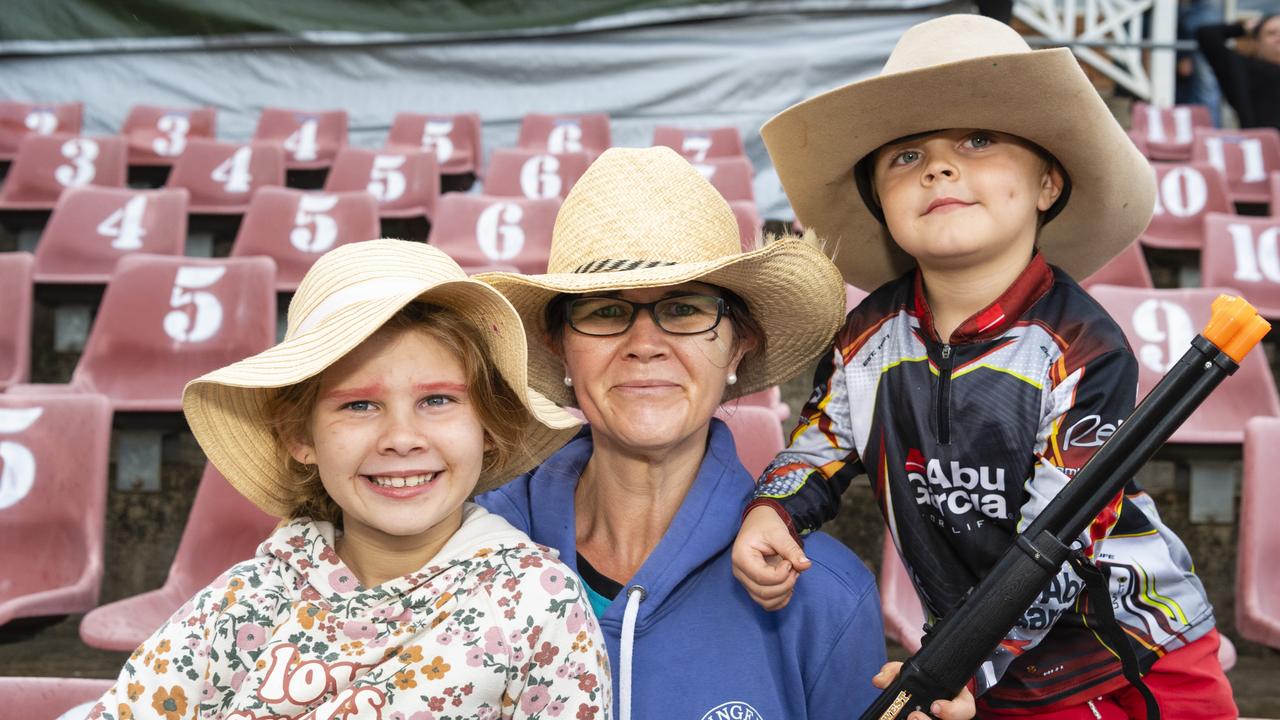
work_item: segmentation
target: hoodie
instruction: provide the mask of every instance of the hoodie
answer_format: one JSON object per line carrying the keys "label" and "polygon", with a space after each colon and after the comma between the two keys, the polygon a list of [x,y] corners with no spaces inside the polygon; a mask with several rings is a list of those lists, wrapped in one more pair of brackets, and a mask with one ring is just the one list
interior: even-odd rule
{"label": "hoodie", "polygon": [[[732,576],[731,551],[744,509],[754,490],[754,479],[739,462],[732,436],[725,424],[713,418],[706,452],[697,476],[660,543],[599,619],[613,669],[618,718],[686,718],[692,720],[774,720],[855,716],[879,694],[869,681],[886,660],[878,596],[872,575],[851,551],[822,532],[810,536],[804,549],[814,565],[799,577],[798,588],[788,606],[777,612],[763,611]],[[510,521],[540,543],[552,546],[576,572],[574,491],[593,448],[589,427],[534,471],[477,498],[477,502]]]}
{"label": "hoodie", "polygon": [[205,718],[230,720],[303,719],[456,720],[462,718],[605,718],[610,705],[607,660],[596,623],[577,580],[548,548],[537,546],[502,519],[468,503],[460,529],[420,571],[365,589],[335,552],[333,525],[304,519],[283,524],[260,547],[254,559],[235,566],[190,600],[128,659],[115,685],[88,715],[111,720]]}

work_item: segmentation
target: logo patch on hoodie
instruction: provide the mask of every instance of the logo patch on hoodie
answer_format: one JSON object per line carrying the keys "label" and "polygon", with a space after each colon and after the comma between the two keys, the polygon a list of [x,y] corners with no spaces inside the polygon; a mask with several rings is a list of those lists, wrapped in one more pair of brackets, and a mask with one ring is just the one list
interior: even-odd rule
{"label": "logo patch on hoodie", "polygon": [[701,720],[763,720],[763,716],[753,707],[748,703],[740,701],[729,701],[713,708],[703,715]]}

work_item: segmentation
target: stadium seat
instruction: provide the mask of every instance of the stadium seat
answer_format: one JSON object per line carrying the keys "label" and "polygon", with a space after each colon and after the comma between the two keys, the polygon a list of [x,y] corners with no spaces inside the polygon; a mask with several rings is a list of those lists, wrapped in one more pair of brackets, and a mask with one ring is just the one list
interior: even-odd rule
{"label": "stadium seat", "polygon": [[1157,192],[1154,213],[1148,226],[1140,237],[1140,241],[1144,246],[1171,249],[1199,250],[1203,244],[1203,219],[1208,212],[1234,212],[1225,181],[1214,167],[1206,163],[1181,164],[1169,163],[1153,163],[1157,184]]}
{"label": "stadium seat", "polygon": [[1269,203],[1269,173],[1280,170],[1280,130],[1273,128],[1258,128],[1243,130],[1218,130],[1206,128],[1196,128],[1192,159],[1197,162],[1207,162],[1217,168],[1225,178],[1232,202],[1249,203]]}
{"label": "stadium seat", "polygon": [[435,154],[418,150],[395,152],[346,147],[337,154],[324,184],[325,192],[365,191],[372,195],[378,203],[379,216],[385,218],[433,218],[440,193],[440,178]]}
{"label": "stadium seat", "polygon": [[29,135],[22,141],[0,192],[0,210],[50,210],[64,189],[89,185],[108,187],[125,187],[127,171],[125,140],[119,137],[86,137],[57,133],[49,135]]}
{"label": "stadium seat", "polygon": [[1203,282],[1206,286],[1237,287],[1262,316],[1273,319],[1280,318],[1280,250],[1276,247],[1280,241],[1280,218],[1258,217],[1210,213],[1205,221],[1205,247],[1201,257]]}
{"label": "stadium seat", "polygon": [[737,401],[738,406],[752,406],[765,408],[771,410],[779,422],[785,422],[789,419],[791,412],[789,407],[781,398],[780,386],[774,385],[759,391],[742,396]]}
{"label": "stadium seat", "polygon": [[760,248],[763,241],[763,222],[759,216],[754,202],[740,201],[729,202],[729,204],[739,225],[741,246],[744,253]]}
{"label": "stadium seat", "polygon": [[457,174],[472,173],[478,175],[483,157],[481,123],[478,114],[470,113],[448,115],[397,113],[393,120],[385,146],[389,151],[398,152],[409,150],[420,150],[435,153],[440,174]]}
{"label": "stadium seat", "polygon": [[551,154],[523,149],[504,149],[493,151],[485,177],[484,193],[491,196],[536,198],[564,198],[591,163],[591,156],[584,152]]}
{"label": "stadium seat", "polygon": [[441,197],[428,241],[451,256],[458,264],[469,271],[489,271],[499,264],[514,266],[516,271],[528,274],[541,274],[547,271],[552,231],[561,202],[559,198],[531,199],[449,193]]}
{"label": "stadium seat", "polygon": [[17,396],[0,394],[0,504],[0,567],[6,568],[0,579],[0,627],[15,618],[85,612],[96,605],[103,571],[103,547],[109,442],[112,413],[108,399],[94,394]]}
{"label": "stadium seat", "polygon": [[348,116],[346,110],[321,111],[315,112],[276,108],[265,108],[260,115],[253,139],[282,147],[286,154],[286,167],[290,170],[309,170],[327,168],[348,141]]}
{"label": "stadium seat", "polygon": [[232,257],[251,256],[268,256],[277,263],[276,290],[283,292],[293,292],[306,272],[320,255],[337,246],[380,237],[377,201],[367,191],[332,193],[312,192],[280,187],[265,187],[255,193],[244,216],[230,253]]}
{"label": "stadium seat", "polygon": [[161,588],[95,608],[84,617],[80,626],[80,637],[88,646],[110,650],[131,650],[137,647],[158,628],[184,603],[230,567],[253,557],[258,546],[272,531],[279,519],[265,514],[236,491],[211,464],[206,466],[166,580]]}
{"label": "stadium seat", "polygon": [[8,717],[47,720],[83,720],[98,701],[115,683],[114,679],[69,678],[53,677],[0,677],[0,705],[5,708]]}
{"label": "stadium seat", "polygon": [[135,105],[130,110],[122,126],[121,134],[126,137],[129,146],[128,161],[131,166],[168,166],[185,150],[189,138],[216,139],[216,112],[212,107],[190,108],[170,108],[142,105]]}
{"label": "stadium seat", "polygon": [[847,283],[845,285],[845,292],[846,314],[850,312],[862,302],[869,294],[869,293]]}
{"label": "stadium seat", "polygon": [[1213,120],[1206,105],[1181,105],[1165,108],[1158,107],[1139,101],[1132,105],[1130,127],[1145,140],[1146,156],[1154,160],[1167,161],[1188,161],[1191,156],[1194,129],[1198,127],[1213,128]]}
{"label": "stadium seat", "polygon": [[776,454],[785,448],[783,432],[778,417],[767,408],[744,404],[740,404],[735,407],[721,407],[715,415],[727,424],[733,435],[739,460],[752,477],[758,476],[773,459]]}
{"label": "stadium seat", "polygon": [[[1138,361],[1139,400],[1147,394],[1179,358],[1189,349],[1192,338],[1202,330],[1209,320],[1211,302],[1222,292],[1238,294],[1235,290],[1207,289],[1159,290],[1100,285],[1089,291],[1122,328]],[[1246,356],[1235,374],[1225,380],[1170,438],[1170,443],[1237,444],[1242,442],[1244,422],[1251,417],[1280,415],[1280,403],[1275,384],[1263,353],[1259,350]]]}
{"label": "stadium seat", "polygon": [[167,181],[166,187],[185,188],[190,192],[189,214],[234,215],[243,214],[254,191],[261,187],[285,185],[285,160],[283,150],[278,146],[265,143],[238,144],[226,143],[200,138],[190,138],[184,153],[177,158]]}
{"label": "stadium seat", "polygon": [[886,528],[879,579],[879,586],[885,635],[913,654],[920,650],[926,620],[924,610],[906,568],[899,555],[892,536]]}
{"label": "stadium seat", "polygon": [[270,258],[201,259],[133,254],[121,258],[110,281],[69,385],[15,385],[6,393],[95,392],[108,396],[117,411],[172,412],[181,410],[181,393],[186,381],[265,349],[276,341],[275,266]]}
{"label": "stadium seat", "polygon": [[1133,242],[1093,274],[1079,283],[1087,289],[1093,286],[1105,284],[1145,288],[1153,288],[1154,286],[1148,265],[1139,242]]}
{"label": "stadium seat", "polygon": [[0,101],[0,161],[11,160],[16,155],[21,140],[29,134],[44,135],[59,133],[77,135],[82,131],[83,104],[78,102],[64,103],[29,103],[10,101]]}
{"label": "stadium seat", "polygon": [[755,203],[753,187],[753,169],[748,159],[742,155],[728,158],[709,159],[694,165],[729,202],[741,201]]}
{"label": "stadium seat", "polygon": [[700,163],[709,158],[723,158],[746,155],[740,133],[736,127],[722,127],[702,129],[689,129],[658,125],[654,128],[653,145],[671,147],[693,163]]}
{"label": "stadium seat", "polygon": [[606,114],[560,115],[528,114],[523,117],[516,145],[520,148],[555,154],[585,152],[595,157],[611,146],[611,136],[609,118]]}
{"label": "stadium seat", "polygon": [[0,253],[0,308],[4,308],[0,315],[0,393],[11,385],[26,382],[29,376],[33,303],[33,257],[27,253]]}
{"label": "stadium seat", "polygon": [[50,217],[35,252],[35,275],[37,283],[105,284],[122,256],[136,252],[179,256],[183,255],[187,231],[188,191],[180,188],[145,191],[122,188],[99,188],[90,186],[70,189],[62,194]]}
{"label": "stadium seat", "polygon": [[1241,490],[1235,597],[1236,627],[1241,637],[1280,650],[1280,573],[1276,573],[1276,559],[1280,554],[1280,527],[1271,516],[1274,509],[1280,502],[1280,483],[1276,482],[1275,469],[1280,462],[1280,418],[1255,418],[1246,423],[1244,450],[1244,482]]}
{"label": "stadium seat", "polygon": [[1273,217],[1280,217],[1280,171],[1271,172],[1270,179],[1270,193],[1269,214]]}

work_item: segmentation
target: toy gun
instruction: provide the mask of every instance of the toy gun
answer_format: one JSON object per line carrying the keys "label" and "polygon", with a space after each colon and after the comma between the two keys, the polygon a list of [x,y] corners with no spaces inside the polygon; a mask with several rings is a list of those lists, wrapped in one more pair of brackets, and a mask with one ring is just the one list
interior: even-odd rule
{"label": "toy gun", "polygon": [[[894,720],[917,710],[927,713],[934,700],[955,698],[1071,556],[1070,544],[1083,532],[1103,508],[1120,493],[1128,481],[1224,379],[1236,371],[1241,360],[1271,328],[1243,298],[1220,295],[1212,304],[1212,316],[1203,333],[1193,339],[1191,346],[1119,428],[1003,554],[986,576],[929,632],[920,651],[905,662],[897,678],[860,717],[864,720]],[[1106,614],[1112,604],[1109,597],[1090,596],[1090,605]],[[1149,716],[1159,716],[1154,699],[1147,694]],[[1146,694],[1146,687],[1134,682]]]}

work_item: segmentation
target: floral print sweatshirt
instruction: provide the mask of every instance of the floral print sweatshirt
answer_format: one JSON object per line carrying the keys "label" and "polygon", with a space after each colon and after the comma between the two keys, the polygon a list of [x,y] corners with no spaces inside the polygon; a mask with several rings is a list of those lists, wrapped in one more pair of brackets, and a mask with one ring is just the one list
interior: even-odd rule
{"label": "floral print sweatshirt", "polygon": [[235,566],[190,600],[128,659],[117,682],[91,711],[90,719],[329,720],[333,719],[442,720],[511,718],[585,720],[610,717],[610,674],[605,646],[578,579],[547,549],[478,506],[467,504],[462,526],[423,569],[373,588],[364,588],[334,550],[334,527],[328,523],[297,519],[281,526],[260,547],[254,559]]}

